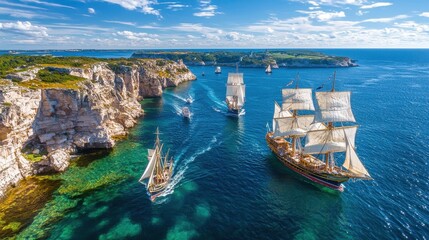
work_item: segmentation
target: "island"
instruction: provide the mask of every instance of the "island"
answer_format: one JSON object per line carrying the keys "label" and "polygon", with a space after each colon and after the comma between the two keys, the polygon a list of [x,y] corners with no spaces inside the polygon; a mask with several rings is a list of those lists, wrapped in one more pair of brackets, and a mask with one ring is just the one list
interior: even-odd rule
{"label": "island", "polygon": [[271,68],[326,68],[355,67],[359,65],[355,61],[348,57],[333,56],[329,56],[319,52],[304,50],[286,50],[246,51],[242,50],[238,51],[234,50],[226,51],[182,51],[174,50],[170,51],[166,50],[162,51],[147,50],[134,52],[131,57],[133,58],[156,59],[164,59],[176,61],[181,60],[188,66],[214,66],[236,66],[248,68],[264,68],[271,64]]}

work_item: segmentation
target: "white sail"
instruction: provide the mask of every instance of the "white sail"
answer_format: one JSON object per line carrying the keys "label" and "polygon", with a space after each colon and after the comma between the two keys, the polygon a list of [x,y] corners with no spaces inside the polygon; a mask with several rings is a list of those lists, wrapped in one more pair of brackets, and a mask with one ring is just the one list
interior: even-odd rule
{"label": "white sail", "polygon": [[271,73],[272,72],[271,67],[271,65],[268,65],[265,71],[267,73]]}
{"label": "white sail", "polygon": [[369,173],[368,172],[360,160],[356,153],[353,145],[349,144],[349,140],[347,134],[346,136],[346,145],[347,145],[345,161],[343,165],[343,167],[347,169],[351,172],[365,177],[370,177]]}
{"label": "white sail", "polygon": [[308,128],[311,124],[313,122],[314,116],[312,115],[302,115],[302,116],[279,118],[272,119],[275,121],[274,137],[296,136],[305,136],[306,133]]}
{"label": "white sail", "polygon": [[316,97],[318,104],[319,108],[315,114],[315,122],[355,122],[354,116],[352,112],[350,98],[350,92],[316,92]]}
{"label": "white sail", "polygon": [[147,157],[149,161],[150,161],[150,160],[155,152],[155,149],[148,149],[148,156]]}
{"label": "white sail", "polygon": [[275,118],[290,117],[293,115],[289,110],[286,110],[282,111],[281,107],[279,105],[275,100],[274,102],[274,111],[272,127],[274,132],[275,128],[275,124],[276,126],[275,119]]}
{"label": "white sail", "polygon": [[346,134],[349,141],[354,146],[357,126],[351,126],[349,127],[340,127],[332,129],[319,130],[315,131],[308,131],[306,137],[306,141],[304,149],[304,153],[309,154],[313,154],[337,152],[346,152]]}
{"label": "white sail", "polygon": [[282,89],[282,98],[283,96],[282,109],[285,110],[314,110],[314,107],[312,97],[312,89],[306,89],[300,88],[302,89]]}
{"label": "white sail", "polygon": [[289,110],[282,110],[282,109],[276,101],[274,103],[274,113],[273,118],[290,117],[293,115]]}
{"label": "white sail", "polygon": [[245,86],[244,84],[242,85],[227,85],[226,98],[230,104],[234,102],[234,97],[237,97],[237,103],[236,101],[237,106],[243,106],[245,101]]}
{"label": "white sail", "polygon": [[239,85],[244,84],[243,77],[243,73],[229,73],[228,76],[227,84],[230,85]]}
{"label": "white sail", "polygon": [[[145,180],[143,179],[149,178],[152,174],[153,170],[155,166],[156,160],[156,154],[157,153],[153,152],[150,159],[148,164],[144,172],[139,180],[140,181]],[[149,153],[152,149],[148,149]],[[153,151],[155,151],[154,149]]]}

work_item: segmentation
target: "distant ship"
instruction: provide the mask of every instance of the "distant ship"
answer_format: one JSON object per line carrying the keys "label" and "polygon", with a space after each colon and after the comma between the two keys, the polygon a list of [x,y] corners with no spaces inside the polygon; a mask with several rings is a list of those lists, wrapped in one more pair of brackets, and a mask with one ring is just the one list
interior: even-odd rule
{"label": "distant ship", "polygon": [[[344,190],[343,182],[353,179],[373,180],[358,157],[355,150],[355,139],[357,126],[343,126],[343,122],[355,122],[350,103],[350,92],[337,92],[334,88],[334,79],[332,90],[328,92],[316,92],[316,97],[319,108],[314,115],[298,115],[298,110],[314,111],[312,96],[312,89],[304,89],[296,87],[295,89],[282,89],[283,102],[281,107],[275,102],[273,121],[273,131],[267,131],[266,140],[269,147],[276,156],[282,163],[295,172],[314,182],[332,189],[340,191]],[[340,159],[334,159],[334,153],[342,153],[345,158],[342,166],[335,165]],[[305,145],[301,146],[301,140],[305,137]]]}
{"label": "distant ship", "polygon": [[160,143],[159,135],[160,133],[158,127],[156,130],[156,139],[154,149],[148,149],[148,158],[149,162],[143,174],[139,180],[139,182],[143,182],[145,179],[149,179],[146,185],[147,189],[152,201],[161,194],[162,194],[165,189],[169,183],[173,172],[173,160],[172,156],[169,160],[169,149],[165,155],[162,153],[163,148],[163,144]]}
{"label": "distant ship", "polygon": [[219,66],[217,66],[215,70],[215,74],[220,74],[221,72],[221,67]]}
{"label": "distant ship", "polygon": [[269,64],[265,70],[265,73],[269,74],[272,73],[271,65]]}
{"label": "distant ship", "polygon": [[226,94],[226,102],[228,109],[228,113],[230,114],[239,116],[245,114],[245,112],[243,108],[245,101],[245,85],[243,79],[243,73],[237,73],[239,72],[235,73],[229,73],[228,76]]}
{"label": "distant ship", "polygon": [[182,110],[182,115],[185,119],[186,118],[190,119],[191,115],[191,113],[188,107],[183,107]]}

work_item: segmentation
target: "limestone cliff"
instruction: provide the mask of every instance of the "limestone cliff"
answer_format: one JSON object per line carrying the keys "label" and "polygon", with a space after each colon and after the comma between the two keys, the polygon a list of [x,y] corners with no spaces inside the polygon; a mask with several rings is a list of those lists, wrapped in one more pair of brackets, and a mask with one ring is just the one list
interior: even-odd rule
{"label": "limestone cliff", "polygon": [[99,148],[112,148],[115,144],[115,137],[127,135],[128,129],[136,124],[136,119],[143,114],[139,101],[146,97],[156,97],[161,96],[163,88],[177,85],[185,81],[194,80],[195,76],[191,73],[183,63],[154,60],[143,60],[128,66],[119,64],[98,63],[85,68],[57,68],[53,70],[85,78],[86,80],[79,82],[78,89],[40,89],[34,90],[17,86],[11,82],[2,80],[4,85],[0,85],[0,198],[5,195],[7,188],[14,185],[20,180],[30,175],[65,170],[69,163],[70,155],[81,150]]}

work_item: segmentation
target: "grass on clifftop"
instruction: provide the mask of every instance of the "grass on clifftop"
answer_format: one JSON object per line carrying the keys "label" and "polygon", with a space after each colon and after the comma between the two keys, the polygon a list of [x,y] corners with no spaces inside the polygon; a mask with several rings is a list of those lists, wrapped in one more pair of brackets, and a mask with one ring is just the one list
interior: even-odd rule
{"label": "grass on clifftop", "polygon": [[52,70],[42,69],[38,72],[37,77],[38,79],[33,80],[24,82],[18,82],[18,85],[32,89],[56,88],[75,89],[79,89],[78,83],[86,79],[79,77],[59,72]]}

